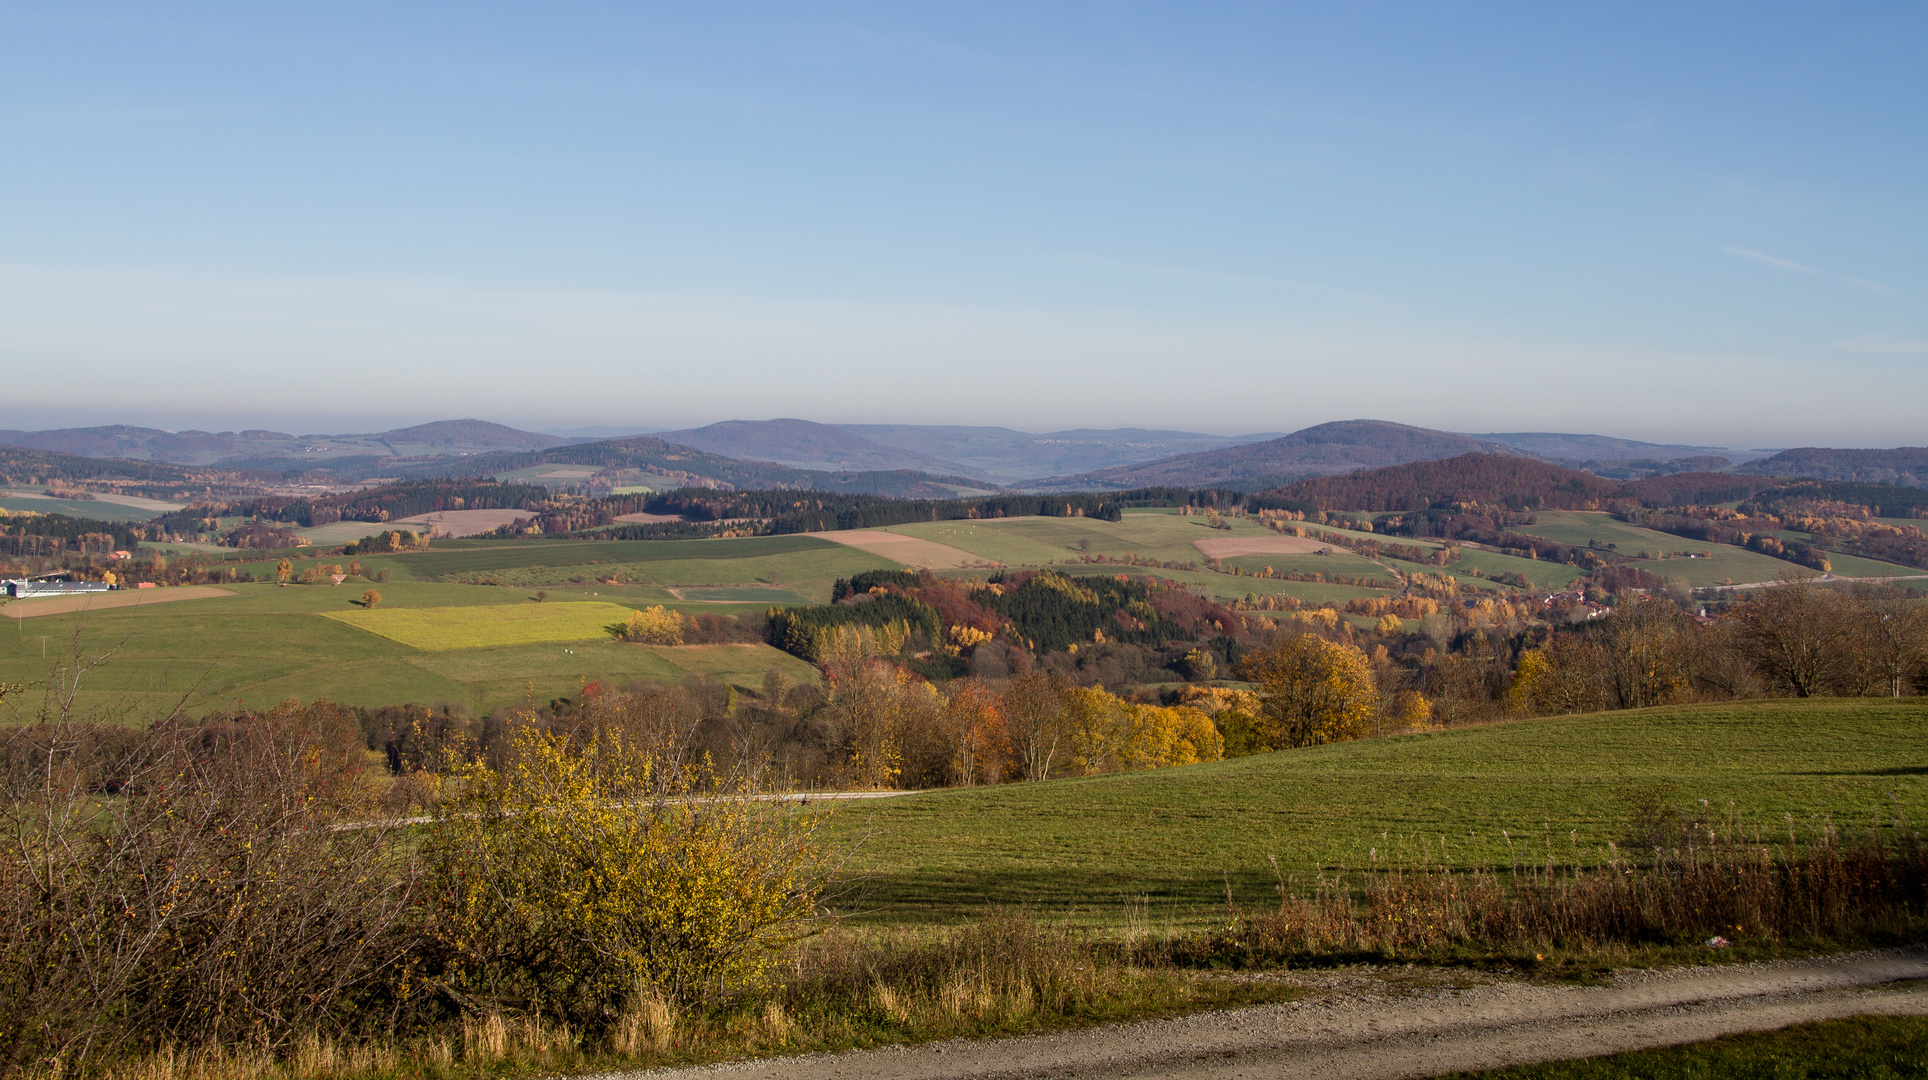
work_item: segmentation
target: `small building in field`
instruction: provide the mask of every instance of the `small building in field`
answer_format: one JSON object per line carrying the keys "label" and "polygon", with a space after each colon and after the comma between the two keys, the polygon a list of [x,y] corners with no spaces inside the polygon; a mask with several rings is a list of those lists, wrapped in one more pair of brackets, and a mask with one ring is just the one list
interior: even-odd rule
{"label": "small building in field", "polygon": [[4,589],[7,595],[16,599],[21,599],[110,592],[117,589],[117,585],[95,581],[78,581],[64,577],[55,579],[19,579],[4,581]]}

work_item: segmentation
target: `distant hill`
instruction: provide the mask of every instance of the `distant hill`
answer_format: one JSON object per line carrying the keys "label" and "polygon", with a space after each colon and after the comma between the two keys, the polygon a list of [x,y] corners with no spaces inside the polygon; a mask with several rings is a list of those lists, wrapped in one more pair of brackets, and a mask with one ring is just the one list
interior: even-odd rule
{"label": "distant hill", "polygon": [[36,450],[0,445],[0,486],[30,486],[47,484],[56,481],[81,482],[122,480],[140,484],[184,484],[197,481],[201,478],[183,468],[173,465]]}
{"label": "distant hill", "polygon": [[488,421],[464,419],[435,422],[383,432],[377,438],[399,454],[442,451],[468,453],[513,450],[538,450],[564,444],[567,440],[557,436],[524,431]]}
{"label": "distant hill", "polygon": [[880,443],[841,427],[788,418],[763,421],[730,420],[695,429],[653,433],[659,440],[737,459],[773,462],[805,470],[826,471],[922,470],[954,474],[968,471],[959,464],[915,451]]}
{"label": "distant hill", "polygon": [[776,463],[741,460],[667,442],[653,435],[563,446],[533,452],[487,454],[457,459],[400,465],[396,471],[403,476],[486,477],[522,472],[544,465],[575,465],[599,470],[634,471],[653,488],[719,486],[751,490],[785,488],[900,497],[945,499],[986,490],[981,483],[968,477],[933,475],[913,470],[870,470],[848,471],[806,470]]}
{"label": "distant hill", "polygon": [[1747,499],[1759,492],[1776,488],[1785,482],[1779,478],[1747,476],[1721,472],[1685,472],[1669,475],[1655,476],[1632,481],[1626,486],[1645,504],[1657,507],[1707,506]]}
{"label": "distant hill", "polygon": [[179,465],[282,470],[320,466],[348,469],[348,463],[394,457],[446,456],[548,448],[569,441],[560,437],[528,432],[485,421],[468,419],[423,424],[379,433],[294,435],[255,428],[239,432],[169,431],[124,425],[32,431],[0,430],[0,445],[93,457],[166,462]]}
{"label": "distant hill", "polygon": [[1279,438],[1069,476],[1055,477],[1035,485],[1048,490],[1111,490],[1150,486],[1235,487],[1271,486],[1305,477],[1335,474],[1474,453],[1518,453],[1498,444],[1463,435],[1374,420],[1354,420],[1317,425]]}
{"label": "distant hill", "polygon": [[953,467],[968,474],[1007,484],[1051,476],[1063,476],[1276,438],[1280,433],[1225,436],[1183,431],[1131,428],[1109,429],[1078,429],[1035,434],[1001,427],[864,424],[843,424],[835,426],[876,443],[955,463]]}
{"label": "distant hill", "polygon": [[1741,471],[1763,475],[1928,487],[1928,447],[1902,447],[1890,449],[1844,449],[1804,447],[1785,450],[1741,467]]}
{"label": "distant hill", "polygon": [[1624,485],[1566,467],[1518,456],[1474,452],[1448,459],[1413,462],[1389,467],[1305,480],[1265,493],[1330,509],[1382,512],[1414,511],[1463,503],[1481,503],[1521,509],[1600,509],[1609,498],[1629,496]]}
{"label": "distant hill", "polygon": [[1487,433],[1470,437],[1520,450],[1540,458],[1565,462],[1619,462],[1635,460],[1667,461],[1708,455],[1726,449],[1721,447],[1659,444],[1599,435],[1538,432],[1521,433]]}

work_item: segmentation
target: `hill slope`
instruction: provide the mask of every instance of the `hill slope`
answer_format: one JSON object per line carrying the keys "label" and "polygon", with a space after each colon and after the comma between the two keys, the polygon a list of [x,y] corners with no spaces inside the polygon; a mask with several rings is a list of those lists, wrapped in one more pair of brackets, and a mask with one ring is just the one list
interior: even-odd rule
{"label": "hill slope", "polygon": [[980,482],[960,476],[936,476],[912,470],[819,471],[799,469],[777,463],[745,461],[667,442],[652,435],[571,445],[524,453],[501,453],[412,464],[397,469],[405,476],[493,477],[546,464],[574,465],[603,470],[631,470],[662,481],[649,480],[652,487],[726,487],[734,489],[804,489],[910,498],[950,498],[962,491],[982,491]]}
{"label": "hill slope", "polygon": [[213,465],[243,468],[297,468],[347,459],[419,456],[440,456],[543,449],[568,441],[560,437],[523,431],[482,420],[466,419],[430,423],[378,433],[297,435],[254,428],[240,432],[170,431],[124,425],[32,431],[0,430],[0,445],[92,457],[155,461],[183,465]]}
{"label": "hill slope", "polygon": [[845,428],[788,418],[763,421],[726,421],[695,429],[654,433],[662,441],[738,459],[773,462],[801,469],[824,471],[857,471],[910,469],[957,474],[968,471],[958,464],[915,451],[875,442]]}
{"label": "hill slope", "polygon": [[1453,457],[1472,452],[1511,453],[1510,449],[1464,435],[1375,420],[1353,420],[1319,425],[1274,439],[1046,480],[1036,486],[1052,490],[1108,490],[1150,486],[1252,486],[1310,476],[1328,475],[1426,460]]}
{"label": "hill slope", "polygon": [[1756,474],[1814,479],[1853,481],[1928,487],[1928,447],[1902,447],[1890,449],[1844,449],[1805,447],[1786,450],[1764,459],[1742,466],[1742,471]]}
{"label": "hill slope", "polygon": [[1381,512],[1413,511],[1459,503],[1501,504],[1517,509],[1599,509],[1609,497],[1630,497],[1624,485],[1573,469],[1527,458],[1485,453],[1471,453],[1449,459],[1409,463],[1385,468],[1306,480],[1274,490],[1271,494],[1311,503],[1321,508]]}
{"label": "hill slope", "polygon": [[1480,434],[1471,437],[1520,450],[1538,457],[1573,462],[1647,460],[1663,462],[1708,455],[1726,449],[1721,447],[1658,444],[1600,435],[1541,432]]}
{"label": "hill slope", "polygon": [[1000,427],[844,424],[837,427],[875,442],[957,463],[967,473],[1006,483],[1052,476],[1061,476],[1278,438],[1277,433],[1231,436],[1143,428],[1079,429],[1033,434]]}
{"label": "hill slope", "polygon": [[1558,717],[1345,743],[1192,766],[1080,779],[962,789],[879,801],[838,820],[841,835],[865,838],[852,870],[870,875],[869,906],[893,922],[943,922],[972,917],[988,904],[1076,912],[1079,919],[1123,923],[1132,909],[1119,899],[1149,895],[1181,925],[1224,917],[1228,887],[1243,904],[1277,904],[1277,880],[1270,856],[1299,888],[1333,869],[1446,861],[1457,867],[1506,867],[1516,858],[1522,833],[1536,846],[1545,835],[1595,851],[1626,836],[1632,795],[1665,790],[1664,806],[1689,818],[1730,806],[1748,823],[1804,822],[1918,819],[1928,810],[1928,778],[1895,764],[1928,761],[1928,702],[1863,698],[1732,702]]}

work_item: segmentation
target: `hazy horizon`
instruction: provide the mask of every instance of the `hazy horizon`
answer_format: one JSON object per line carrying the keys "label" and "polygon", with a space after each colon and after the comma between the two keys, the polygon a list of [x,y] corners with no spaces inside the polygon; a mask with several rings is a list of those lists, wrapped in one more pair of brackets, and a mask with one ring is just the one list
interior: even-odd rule
{"label": "hazy horizon", "polygon": [[1125,426],[1241,435],[1367,416],[1451,431],[1558,431],[1731,447],[1920,445],[1928,383],[1927,132],[1920,123],[1928,8],[1623,5],[1603,9],[1193,6],[755,7],[335,5],[323,10],[108,3],[0,13],[0,360],[11,377],[0,427],[139,426],[352,433],[472,415],[530,430],[616,425],[674,429],[754,417],[1011,427],[1024,432]]}

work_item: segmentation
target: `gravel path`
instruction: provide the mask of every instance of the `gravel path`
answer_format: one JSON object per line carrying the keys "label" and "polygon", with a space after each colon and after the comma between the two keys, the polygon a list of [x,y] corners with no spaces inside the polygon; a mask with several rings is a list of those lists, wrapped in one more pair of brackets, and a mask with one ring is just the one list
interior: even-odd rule
{"label": "gravel path", "polygon": [[1415,970],[1416,979],[1385,970],[1309,973],[1285,976],[1313,993],[1294,1002],[1048,1035],[989,1040],[960,1040],[832,1055],[817,1055],[609,1076],[729,1080],[1015,1080],[1026,1077],[1197,1080],[1309,1077],[1331,1080],[1433,1076],[1439,1073],[1581,1057],[1703,1040],[1720,1035],[1860,1014],[1928,1014],[1928,988],[1906,982],[1928,978],[1928,948],[1860,953],[1814,960],[1624,973],[1602,988],[1465,980],[1457,988],[1437,984],[1457,974]]}

